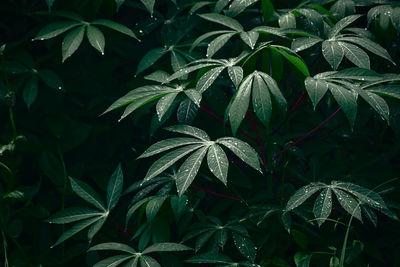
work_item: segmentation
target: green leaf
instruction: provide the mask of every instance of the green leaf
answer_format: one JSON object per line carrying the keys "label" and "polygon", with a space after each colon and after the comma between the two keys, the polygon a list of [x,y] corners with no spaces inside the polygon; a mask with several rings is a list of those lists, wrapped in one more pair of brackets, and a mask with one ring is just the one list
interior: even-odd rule
{"label": "green leaf", "polygon": [[220,64],[214,63],[206,63],[204,64],[199,64],[194,66],[190,66],[186,68],[180,70],[171,75],[165,82],[166,83],[170,82],[175,79],[177,79],[190,73],[199,69],[207,67],[216,66]]}
{"label": "green leaf", "polygon": [[372,70],[354,67],[352,68],[348,68],[335,72],[323,73],[325,77],[329,78],[344,79],[349,79],[361,81],[378,81],[382,80],[383,76],[379,74]]}
{"label": "green leaf", "polygon": [[156,110],[159,121],[161,121],[169,109],[169,108],[173,103],[179,93],[180,92],[175,92],[177,93],[171,93],[164,96],[157,102],[156,106]]}
{"label": "green leaf", "polygon": [[146,207],[146,216],[148,221],[150,222],[154,219],[164,202],[168,196],[160,196],[162,197],[157,197],[149,201]]}
{"label": "green leaf", "polygon": [[270,19],[273,15],[274,11],[274,7],[271,1],[272,0],[262,0],[261,3],[262,12],[263,16],[264,24],[267,24]]}
{"label": "green leaf", "polygon": [[87,28],[87,36],[90,44],[96,49],[103,55],[104,55],[104,51],[105,41],[104,35],[98,28],[94,26],[88,25]]}
{"label": "green leaf", "polygon": [[161,266],[157,261],[152,258],[148,256],[140,256],[139,261],[140,259],[140,263],[142,267],[161,267]]}
{"label": "green leaf", "polygon": [[81,27],[75,29],[71,31],[65,37],[62,44],[62,62],[63,62],[68,58],[77,50],[81,43],[83,39],[85,31],[85,26],[81,26]]}
{"label": "green leaf", "polygon": [[352,44],[338,41],[338,45],[341,46],[344,52],[345,57],[348,59],[357,66],[361,68],[370,69],[370,63],[368,54],[358,47]]}
{"label": "green leaf", "polygon": [[388,209],[385,204],[385,203],[378,193],[375,192],[369,189],[350,183],[336,182],[332,183],[337,187],[352,194],[358,198],[361,202],[362,203],[371,206],[371,207],[381,211],[383,210],[387,210]]}
{"label": "green leaf", "polygon": [[205,253],[203,254],[198,254],[192,257],[185,261],[186,262],[190,263],[203,264],[209,264],[207,263],[213,264],[218,263],[223,264],[232,263],[232,260],[228,257],[226,255],[215,253]]}
{"label": "green leaf", "polygon": [[198,106],[200,106],[201,100],[203,95],[196,90],[192,89],[186,89],[188,90],[184,90],[184,92],[190,100]]}
{"label": "green leaf", "polygon": [[171,197],[171,202],[170,200],[171,207],[177,221],[179,221],[180,217],[183,215],[187,208],[188,204],[188,199],[186,195],[179,197],[175,195]]}
{"label": "green leaf", "polygon": [[294,14],[290,12],[287,13],[281,16],[280,15],[278,21],[280,28],[286,29],[284,28],[296,28],[296,20]]}
{"label": "green leaf", "polygon": [[322,41],[323,40],[319,39],[308,37],[302,37],[294,39],[291,45],[291,49],[295,52],[299,52],[309,48]]}
{"label": "green leaf", "polygon": [[210,138],[206,132],[198,128],[188,125],[174,125],[176,126],[172,126],[164,128],[164,129],[168,131],[173,132],[189,135],[202,140],[205,141],[210,141]]}
{"label": "green leaf", "polygon": [[332,208],[332,193],[330,188],[326,188],[319,194],[314,204],[313,212],[314,212],[315,217],[317,220],[318,225],[321,226],[324,222],[329,216],[331,212]]}
{"label": "green leaf", "polygon": [[257,252],[254,244],[251,240],[251,239],[235,233],[232,234],[235,245],[239,252],[249,260],[252,262],[254,262],[256,256],[256,252]]}
{"label": "green leaf", "polygon": [[109,257],[105,259],[104,259],[101,261],[96,263],[93,267],[115,267],[131,258],[135,256],[129,255],[118,255],[116,256]]}
{"label": "green leaf", "polygon": [[361,209],[359,204],[357,200],[353,197],[340,189],[336,188],[332,188],[332,189],[336,196],[340,204],[344,209],[347,212],[352,216],[353,216],[359,220],[362,221],[361,214]]}
{"label": "green leaf", "polygon": [[125,1],[126,0],[115,0],[117,12],[119,11],[119,9]]}
{"label": "green leaf", "polygon": [[[181,70],[187,63],[185,59],[178,53],[173,50],[171,50],[171,57],[170,55],[171,60],[171,64],[173,72],[175,72]],[[186,76],[183,76],[179,79],[183,80],[186,80],[187,78],[187,74]],[[169,78],[167,77],[165,78],[168,78],[164,80],[166,80]],[[164,81],[163,79],[162,84]]]}
{"label": "green leaf", "polygon": [[67,208],[69,209],[62,210],[53,215],[48,219],[46,221],[50,223],[63,224],[72,222],[89,218],[95,216],[99,216],[103,215],[103,213],[97,210],[86,208]]}
{"label": "green leaf", "polygon": [[342,46],[337,42],[333,41],[324,41],[322,44],[322,52],[324,56],[324,57],[334,70],[336,70],[340,64],[345,54],[345,53]]}
{"label": "green leaf", "polygon": [[357,111],[357,96],[350,91],[344,88],[331,83],[329,83],[329,87],[330,91],[339,105],[342,109],[349,120],[351,125],[351,127],[353,127],[355,122]]}
{"label": "green leaf", "polygon": [[215,142],[225,146],[229,149],[239,158],[244,162],[256,170],[260,172],[261,172],[260,164],[257,152],[251,146],[244,142],[236,138],[232,137],[222,137],[224,138],[220,138]]}
{"label": "green leaf", "polygon": [[370,92],[365,91],[355,86],[356,90],[357,93],[378,113],[382,119],[386,120],[387,123],[389,123],[389,113],[390,113],[388,104],[386,102],[383,98],[377,95]]}
{"label": "green leaf", "polygon": [[46,3],[49,9],[49,11],[50,11],[53,5],[55,0],[46,0]]}
{"label": "green leaf", "polygon": [[99,195],[86,183],[82,181],[69,177],[72,189],[77,195],[89,203],[100,209],[104,211],[106,211],[105,205],[103,203]]}
{"label": "green leaf", "polygon": [[227,185],[227,178],[229,162],[227,157],[225,153],[222,149],[218,144],[214,144],[209,147],[207,154],[207,160],[208,166],[210,170],[218,179],[224,183],[224,185]]}
{"label": "green leaf", "polygon": [[164,83],[168,79],[170,75],[166,72],[161,70],[158,70],[148,75],[144,76],[144,79],[152,81],[155,81],[160,83]]}
{"label": "green leaf", "polygon": [[243,78],[243,71],[242,67],[238,66],[231,66],[227,68],[228,74],[235,87],[237,88],[240,84]]}
{"label": "green leaf", "polygon": [[200,14],[199,16],[204,19],[223,25],[232,29],[239,32],[243,31],[243,28],[240,23],[236,20],[226,16],[220,14],[214,13],[209,13],[205,14]]}
{"label": "green leaf", "polygon": [[305,87],[313,105],[314,109],[315,110],[318,104],[326,93],[328,89],[329,85],[328,83],[322,80],[309,77],[308,76],[305,80]]}
{"label": "green leaf", "polygon": [[382,47],[377,43],[374,42],[366,38],[355,37],[351,36],[344,36],[337,39],[340,41],[351,42],[366,49],[375,54],[381,57],[386,59],[396,65],[387,51],[387,50]]}
{"label": "green leaf", "polygon": [[168,50],[164,48],[155,48],[146,53],[139,63],[137,68],[136,75],[137,75],[150,67],[164,55],[168,52]]}
{"label": "green leaf", "polygon": [[253,107],[257,116],[267,129],[268,128],[272,112],[272,103],[269,91],[267,85],[261,75],[257,73],[253,77],[252,94]]}
{"label": "green leaf", "polygon": [[306,254],[301,252],[297,252],[294,257],[294,262],[295,260],[296,267],[308,267],[310,266],[310,262],[311,260],[312,254]]}
{"label": "green leaf", "polygon": [[218,77],[222,71],[227,67],[223,66],[221,67],[219,67],[213,68],[205,73],[198,81],[196,86],[196,90],[202,93],[208,89]]}
{"label": "green leaf", "polygon": [[221,30],[219,31],[214,31],[208,32],[204,34],[203,34],[193,41],[193,42],[189,51],[191,52],[192,50],[200,44],[201,44],[202,41],[212,36],[217,35],[229,33],[234,33],[233,31],[229,30]]}
{"label": "green leaf", "polygon": [[115,206],[120,198],[123,186],[123,174],[121,166],[120,162],[117,168],[113,173],[109,181],[107,188],[107,208],[108,210],[112,210]]}
{"label": "green leaf", "polygon": [[388,97],[396,98],[396,99],[400,100],[400,93],[399,86],[397,85],[387,85],[383,86],[373,87],[367,90],[367,91],[372,93],[377,94]]}
{"label": "green leaf", "polygon": [[70,238],[82,230],[88,227],[92,224],[102,218],[102,216],[97,216],[99,217],[90,218],[83,221],[81,221],[77,223],[69,229],[64,232],[63,233],[52,247],[54,247],[61,243]]}
{"label": "green leaf", "polygon": [[100,230],[104,224],[107,219],[108,216],[106,214],[104,217],[104,215],[90,227],[88,231],[88,239],[89,243],[91,243],[93,238]]}
{"label": "green leaf", "polygon": [[151,15],[152,17],[154,8],[155,0],[140,0],[149,12]]}
{"label": "green leaf", "polygon": [[217,37],[212,41],[208,45],[206,57],[209,58],[210,58],[227,43],[232,36],[236,34],[234,31],[233,33],[229,33],[223,34]]}
{"label": "green leaf", "polygon": [[151,165],[144,179],[144,181],[150,180],[151,179],[162,173],[164,171],[171,166],[180,159],[195,150],[198,149],[204,145],[202,144],[195,144],[197,145],[192,145],[186,146],[182,148],[177,149],[163,156]]}
{"label": "green leaf", "polygon": [[325,184],[321,183],[311,183],[311,184],[304,186],[295,192],[295,194],[291,196],[288,202],[286,207],[285,212],[287,212],[294,209],[299,206],[315,193],[325,187]]}
{"label": "green leaf", "polygon": [[129,261],[124,267],[137,267],[138,265],[138,264],[140,257],[135,257],[135,258]]}
{"label": "green leaf", "polygon": [[154,252],[163,252],[182,251],[191,250],[193,249],[189,247],[181,244],[175,243],[166,242],[164,243],[160,243],[154,244],[146,248],[142,253],[142,254],[146,254]]}
{"label": "green leaf", "polygon": [[127,106],[119,120],[120,121],[142,106],[166,95],[166,93],[162,92],[140,98],[138,98]]}
{"label": "green leaf", "polygon": [[130,219],[136,210],[140,208],[142,205],[151,200],[157,197],[158,196],[150,196],[152,197],[148,197],[137,202],[129,208],[126,217],[126,227],[128,224]]}
{"label": "green leaf", "polygon": [[214,229],[210,230],[207,230],[209,231],[203,233],[196,239],[195,248],[195,252],[199,251],[206,243],[206,242],[210,240],[210,239],[214,234],[217,231]]}
{"label": "green leaf", "polygon": [[233,101],[230,107],[229,112],[229,118],[233,134],[235,135],[239,127],[247,112],[249,104],[252,85],[253,78],[254,74],[250,74],[252,75],[247,76],[240,85],[235,94],[233,98]]}
{"label": "green leaf", "polygon": [[258,1],[259,0],[233,0],[231,4],[229,6],[228,10],[225,11],[225,14],[228,16],[232,17],[236,16],[242,12],[248,7]]}
{"label": "green leaf", "polygon": [[185,161],[180,167],[176,175],[176,183],[177,191],[180,196],[184,193],[193,181],[201,165],[203,159],[206,154],[208,147],[209,146],[204,146],[198,150],[188,157]]}
{"label": "green leaf", "polygon": [[91,25],[92,24],[95,25],[99,25],[104,26],[119,32],[123,34],[127,35],[136,39],[139,40],[133,32],[127,27],[123,25],[110,20],[102,19],[97,19],[99,20],[92,21]]}
{"label": "green leaf", "polygon": [[36,99],[38,94],[38,81],[37,76],[32,76],[27,82],[24,87],[22,94],[24,101],[28,108],[29,109]]}
{"label": "green leaf", "polygon": [[38,71],[40,79],[45,83],[45,84],[51,88],[57,89],[61,90],[63,87],[63,83],[61,79],[54,71],[46,69],[42,69]]}
{"label": "green leaf", "polygon": [[173,138],[160,141],[156,143],[151,146],[138,157],[138,159],[141,158],[149,157],[156,154],[166,151],[170,149],[185,145],[195,144],[202,143],[202,141],[194,138],[178,137],[180,138]]}
{"label": "green leaf", "polygon": [[340,265],[340,261],[338,257],[334,256],[333,255],[330,259],[329,263],[329,267],[339,267]]}
{"label": "green leaf", "polygon": [[362,16],[363,15],[350,15],[340,20],[340,21],[335,24],[335,26],[330,29],[328,37],[331,38],[335,37],[341,31],[356,20]]}
{"label": "green leaf", "polygon": [[107,243],[102,243],[94,246],[88,249],[88,251],[108,250],[112,250],[125,252],[133,254],[137,252],[134,249],[127,245],[120,243],[113,242],[109,242]]}
{"label": "green leaf", "polygon": [[251,31],[247,32],[241,32],[240,35],[241,39],[252,49],[254,49],[255,46],[259,36],[259,33],[255,31]]}
{"label": "green leaf", "polygon": [[197,114],[198,109],[198,105],[195,104],[191,99],[187,98],[188,99],[183,100],[180,104],[177,111],[177,118],[179,123],[184,124],[191,124],[194,120]]}
{"label": "green leaf", "polygon": [[287,108],[287,103],[285,98],[281,92],[275,80],[270,76],[264,73],[260,72],[257,73],[262,76],[263,79],[267,85],[272,97],[275,101],[281,110],[281,111],[285,112]]}
{"label": "green leaf", "polygon": [[271,47],[272,50],[274,50],[280,54],[284,57],[295,67],[302,73],[307,77],[311,75],[310,74],[307,66],[302,59],[297,56],[292,55],[286,52],[281,49],[277,49],[276,47]]}
{"label": "green leaf", "polygon": [[37,35],[36,34],[35,40],[41,40],[50,39],[55,37],[79,25],[81,25],[81,23],[68,21],[58,21],[60,22],[56,22],[48,24],[43,28],[40,31]]}

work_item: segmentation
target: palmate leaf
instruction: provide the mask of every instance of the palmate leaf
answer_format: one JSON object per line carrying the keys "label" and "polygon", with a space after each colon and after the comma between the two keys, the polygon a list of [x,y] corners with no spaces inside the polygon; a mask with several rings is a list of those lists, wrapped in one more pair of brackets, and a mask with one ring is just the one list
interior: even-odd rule
{"label": "palmate leaf", "polygon": [[285,211],[286,212],[294,209],[302,204],[315,193],[325,187],[326,185],[322,183],[312,183],[310,184],[305,186],[296,191],[297,192],[293,195],[292,195],[287,204]]}
{"label": "palmate leaf", "polygon": [[104,216],[94,223],[91,226],[88,231],[88,240],[90,244],[91,242],[94,237],[101,229],[107,219],[107,217],[105,214]]}
{"label": "palmate leaf", "polygon": [[105,41],[104,35],[98,28],[94,26],[88,25],[87,28],[87,36],[90,44],[96,49],[103,55],[104,55],[104,51]]}
{"label": "palmate leaf", "polygon": [[202,143],[204,141],[194,138],[179,137],[177,138],[173,138],[160,141],[156,143],[151,146],[138,157],[138,159],[147,157],[161,153],[170,149],[185,145]]}
{"label": "palmate leaf", "polygon": [[156,107],[156,111],[159,121],[161,121],[167,112],[169,108],[172,104],[176,98],[178,96],[179,92],[175,92],[177,93],[172,93],[165,95],[157,102]]}
{"label": "palmate leaf", "polygon": [[237,88],[241,82],[243,78],[243,71],[242,67],[238,66],[231,66],[227,68],[228,74],[235,87]]}
{"label": "palmate leaf", "polygon": [[183,100],[180,104],[177,111],[177,118],[179,123],[184,124],[191,124],[194,120],[197,114],[198,109],[198,105],[194,103],[191,99],[187,98],[188,99]]}
{"label": "palmate leaf", "polygon": [[188,125],[177,125],[173,126],[167,127],[164,129],[171,132],[179,133],[192,136],[193,137],[200,139],[204,141],[210,141],[210,138],[206,132],[198,128]]}
{"label": "palmate leaf", "polygon": [[366,52],[354,45],[349,43],[339,41],[339,42],[336,43],[341,47],[342,47],[345,57],[352,62],[352,63],[361,68],[370,69],[370,62],[369,57]]}
{"label": "palmate leaf", "polygon": [[350,123],[351,127],[354,127],[357,111],[357,95],[345,88],[332,83],[329,83],[329,87],[330,91],[337,102],[344,112]]}
{"label": "palmate leaf", "polygon": [[294,14],[290,12],[287,13],[283,15],[279,16],[278,22],[280,27],[281,28],[285,29],[286,28],[296,28],[296,20]]}
{"label": "palmate leaf", "polygon": [[139,259],[140,263],[142,267],[151,267],[149,266],[154,267],[152,266],[157,267],[161,267],[161,266],[156,260],[151,257],[147,256],[141,256]]}
{"label": "palmate leaf", "polygon": [[142,253],[145,254],[156,252],[164,252],[183,251],[191,250],[193,249],[189,247],[181,244],[165,242],[166,243],[157,243],[150,246],[145,249],[144,249]]}
{"label": "palmate leaf", "polygon": [[344,54],[343,47],[336,42],[332,41],[324,41],[322,44],[322,52],[324,56],[324,57],[334,70],[336,70],[341,62],[344,56]]}
{"label": "palmate leaf", "polygon": [[81,25],[82,24],[78,22],[66,21],[58,21],[60,22],[56,22],[48,24],[43,28],[41,29],[37,35],[36,34],[35,40],[41,40],[50,39],[55,37],[77,26]]}
{"label": "palmate leaf", "polygon": [[339,34],[342,30],[355,21],[361,17],[363,15],[351,15],[342,19],[338,22],[335,25],[335,26],[330,29],[329,36],[327,37],[332,38]]}
{"label": "palmate leaf", "polygon": [[221,67],[219,67],[213,68],[205,73],[199,80],[197,83],[196,88],[196,90],[202,93],[209,88],[218,77],[222,71],[227,67],[223,66]]}
{"label": "palmate leaf", "polygon": [[109,28],[113,30],[121,33],[136,39],[138,40],[138,39],[134,33],[127,27],[123,25],[118,23],[111,20],[103,19],[99,19],[91,22],[91,24],[96,25],[104,26]]}
{"label": "palmate leaf", "polygon": [[259,33],[255,31],[251,31],[247,32],[241,32],[240,35],[241,39],[252,49],[254,49],[255,46],[259,36]]}
{"label": "palmate leaf", "polygon": [[305,87],[313,105],[314,109],[315,110],[318,104],[326,93],[328,91],[329,85],[328,83],[319,79],[315,79],[308,76],[305,80]]}
{"label": "palmate leaf", "polygon": [[230,38],[234,36],[238,32],[229,32],[231,33],[226,33],[221,35],[217,37],[212,41],[208,45],[206,57],[209,58],[210,58],[217,52],[228,42]]}
{"label": "palmate leaf", "polygon": [[164,48],[155,48],[146,53],[143,57],[139,63],[137,68],[136,75],[137,75],[150,67],[156,62],[164,55],[168,52],[168,49]]}
{"label": "palmate leaf", "polygon": [[151,199],[147,204],[146,207],[146,214],[147,220],[151,222],[155,217],[168,196],[162,196]]}
{"label": "palmate leaf", "polygon": [[342,190],[341,189],[333,188],[332,190],[336,196],[340,204],[344,209],[347,212],[352,216],[353,216],[359,220],[362,221],[361,214],[361,209],[359,204],[357,200],[349,194]]}
{"label": "palmate leaf", "polygon": [[275,81],[268,75],[261,72],[255,71],[245,78],[239,87],[232,99],[228,112],[233,134],[236,134],[237,130],[239,127],[247,112],[250,100],[250,96],[252,95],[252,103],[257,116],[266,127],[269,127],[269,123],[272,111],[272,98],[282,110],[286,111],[286,101],[279,89]]}
{"label": "palmate leaf", "polygon": [[233,0],[231,4],[229,6],[228,10],[225,11],[225,14],[228,16],[232,17],[236,16],[242,12],[248,7],[253,4],[257,2],[259,0]]}
{"label": "palmate leaf", "polygon": [[127,254],[124,255],[118,255],[106,258],[99,262],[94,265],[93,267],[113,267],[117,266],[135,256]]}
{"label": "palmate leaf", "polygon": [[102,243],[94,246],[88,249],[88,251],[110,250],[113,250],[125,252],[132,254],[136,253],[136,251],[131,247],[127,245],[120,243],[113,242],[109,242],[107,243]]}
{"label": "palmate leaf", "polygon": [[299,52],[309,48],[313,46],[322,41],[322,39],[318,38],[305,37],[302,37],[294,39],[291,45],[291,49],[295,52]]}

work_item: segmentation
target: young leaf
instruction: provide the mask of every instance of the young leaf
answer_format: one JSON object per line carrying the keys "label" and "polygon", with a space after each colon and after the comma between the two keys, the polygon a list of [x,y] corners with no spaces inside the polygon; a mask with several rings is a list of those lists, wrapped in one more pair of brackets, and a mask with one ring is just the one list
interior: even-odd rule
{"label": "young leaf", "polygon": [[227,178],[229,162],[225,153],[222,149],[218,144],[214,144],[209,147],[207,154],[207,160],[208,166],[211,172],[221,181],[226,185],[227,185]]}
{"label": "young leaf", "polygon": [[244,142],[236,138],[230,137],[222,137],[224,138],[220,138],[215,142],[225,146],[229,149],[238,157],[244,162],[256,170],[260,172],[261,172],[260,164],[259,159],[257,153],[251,146]]}
{"label": "young leaf", "polygon": [[62,44],[62,62],[63,62],[68,58],[77,50],[81,43],[83,39],[85,30],[85,26],[80,27],[73,30],[65,36],[65,37]]}
{"label": "young leaf", "polygon": [[324,222],[329,216],[331,212],[332,208],[332,196],[331,189],[329,188],[325,188],[319,195],[315,201],[313,210],[315,217],[317,220],[318,225],[321,226]]}
{"label": "young leaf", "polygon": [[120,163],[117,168],[112,175],[109,181],[107,188],[107,208],[108,210],[112,210],[115,206],[120,198],[123,186],[123,174],[122,170],[121,165]]}
{"label": "young leaf", "polygon": [[98,28],[94,26],[88,25],[87,28],[87,36],[90,44],[96,49],[103,55],[104,55],[104,51],[105,41],[104,35]]}
{"label": "young leaf", "polygon": [[177,173],[176,178],[176,183],[177,191],[180,196],[184,193],[193,181],[201,165],[203,159],[207,151],[208,147],[209,146],[204,146],[198,150],[188,157],[185,161],[180,167]]}
{"label": "young leaf", "polygon": [[69,177],[72,189],[77,195],[89,203],[100,209],[104,211],[106,211],[106,210],[105,206],[101,200],[100,196],[86,183],[82,181]]}

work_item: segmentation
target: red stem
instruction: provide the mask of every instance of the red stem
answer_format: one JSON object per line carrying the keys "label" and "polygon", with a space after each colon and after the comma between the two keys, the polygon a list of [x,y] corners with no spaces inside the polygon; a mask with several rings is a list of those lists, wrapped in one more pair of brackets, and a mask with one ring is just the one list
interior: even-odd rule
{"label": "red stem", "polygon": [[328,122],[341,110],[340,106],[336,111],[320,124],[305,135],[299,139],[275,155],[274,154],[274,158],[276,158],[280,156],[284,153],[289,149],[294,146],[298,143],[300,142],[312,134]]}

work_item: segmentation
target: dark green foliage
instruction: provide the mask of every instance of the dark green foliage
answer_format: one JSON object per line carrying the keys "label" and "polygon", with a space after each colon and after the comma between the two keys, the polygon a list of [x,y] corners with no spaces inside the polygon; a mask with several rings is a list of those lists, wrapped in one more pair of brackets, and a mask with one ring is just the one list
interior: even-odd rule
{"label": "dark green foliage", "polygon": [[400,5],[397,1],[377,0],[312,0],[308,1],[232,0],[195,1],[191,0],[4,0],[0,5],[0,244],[0,266],[265,266],[400,266],[399,196],[400,160],[400,56]]}

